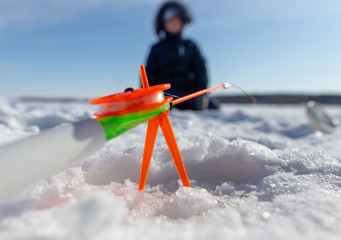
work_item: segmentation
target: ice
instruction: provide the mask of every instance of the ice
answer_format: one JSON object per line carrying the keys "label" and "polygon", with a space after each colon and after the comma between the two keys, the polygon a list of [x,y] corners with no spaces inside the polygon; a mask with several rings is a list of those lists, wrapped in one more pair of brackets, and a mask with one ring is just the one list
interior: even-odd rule
{"label": "ice", "polygon": [[[194,112],[173,110],[170,114],[171,123],[193,188],[183,187],[164,139],[159,130],[144,192],[137,191],[146,130],[145,123],[108,142],[101,151],[31,186],[0,205],[0,239],[280,239],[339,239],[341,232],[341,133],[338,128],[331,134],[318,134],[314,132],[306,115],[304,104],[294,105],[237,105],[227,104],[219,111]],[[91,117],[96,108],[85,103],[24,103],[12,98],[0,98],[0,147],[58,125]],[[325,106],[329,114],[341,120],[341,107]]]}

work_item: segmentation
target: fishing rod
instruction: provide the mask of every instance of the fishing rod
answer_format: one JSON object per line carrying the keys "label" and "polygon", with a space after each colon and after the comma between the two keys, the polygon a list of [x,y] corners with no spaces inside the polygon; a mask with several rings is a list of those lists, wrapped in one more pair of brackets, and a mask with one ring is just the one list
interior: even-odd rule
{"label": "fishing rod", "polygon": [[181,180],[184,186],[191,187],[185,168],[168,116],[171,106],[217,89],[225,89],[229,87],[228,83],[221,84],[174,100],[169,96],[164,96],[164,91],[170,88],[171,84],[164,84],[153,86],[149,86],[145,68],[141,64],[140,69],[142,88],[134,90],[132,89],[119,93],[90,100],[90,104],[99,105],[100,110],[94,113],[94,117],[77,122],[63,125],[42,132],[37,135],[0,147],[0,203],[7,200],[16,193],[45,178],[102,149],[106,142],[118,136],[144,122],[148,122],[138,190],[140,191],[144,189],[145,184],[158,129],[160,126]]}

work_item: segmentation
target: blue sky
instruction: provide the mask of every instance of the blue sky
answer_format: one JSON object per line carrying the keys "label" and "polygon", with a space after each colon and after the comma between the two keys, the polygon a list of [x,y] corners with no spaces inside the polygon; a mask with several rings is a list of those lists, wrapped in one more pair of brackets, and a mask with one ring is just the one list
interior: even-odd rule
{"label": "blue sky", "polygon": [[[153,32],[153,18],[162,1],[152,0],[0,0],[0,96],[55,96],[96,97],[121,91],[128,87],[138,87],[138,66],[145,63],[151,44],[157,40]],[[341,0],[185,0],[194,17],[194,23],[185,29],[184,36],[192,39],[198,43],[207,62],[211,86],[227,81],[241,87],[251,93],[295,92],[314,93],[341,93]],[[229,94],[238,92],[232,89]]]}

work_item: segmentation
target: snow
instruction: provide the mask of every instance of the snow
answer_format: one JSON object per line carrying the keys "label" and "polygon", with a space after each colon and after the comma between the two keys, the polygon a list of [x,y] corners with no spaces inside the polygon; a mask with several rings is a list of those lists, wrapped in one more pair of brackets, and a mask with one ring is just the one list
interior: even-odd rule
{"label": "snow", "polygon": [[[146,124],[141,125],[108,142],[101,151],[37,183],[0,205],[0,239],[197,239],[339,239],[341,234],[341,132],[338,128],[334,133],[322,135],[314,132],[305,111],[305,104],[296,105],[224,105],[220,111],[193,112],[173,110],[169,115],[192,186],[188,188],[182,186],[166,144],[160,130],[156,143],[145,189],[142,193],[137,190],[145,138]],[[63,123],[72,122],[90,117],[98,108],[84,103],[22,103],[13,98],[0,98],[0,145],[5,145]],[[328,113],[341,120],[341,106],[326,106]]]}

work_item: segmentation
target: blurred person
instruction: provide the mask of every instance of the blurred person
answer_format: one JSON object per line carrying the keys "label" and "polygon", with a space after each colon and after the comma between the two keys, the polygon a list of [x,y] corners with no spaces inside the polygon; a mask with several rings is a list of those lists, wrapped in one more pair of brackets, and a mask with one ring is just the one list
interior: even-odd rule
{"label": "blurred person", "polygon": [[[201,54],[199,49],[195,42],[191,40],[182,38],[183,28],[187,25],[192,22],[192,17],[188,9],[181,3],[177,1],[166,1],[160,8],[155,19],[155,32],[159,40],[157,43],[152,46],[146,64],[146,71],[150,85],[155,85],[167,83],[171,83],[171,89],[164,92],[176,96],[181,97],[203,89],[207,88],[208,84],[208,80],[205,60]],[[210,108],[218,108],[217,104],[210,102],[207,95],[203,95],[176,105],[176,107],[180,109],[200,110],[207,109],[210,104]]]}

